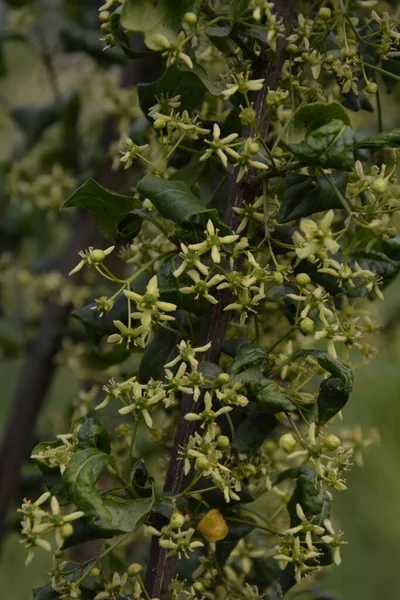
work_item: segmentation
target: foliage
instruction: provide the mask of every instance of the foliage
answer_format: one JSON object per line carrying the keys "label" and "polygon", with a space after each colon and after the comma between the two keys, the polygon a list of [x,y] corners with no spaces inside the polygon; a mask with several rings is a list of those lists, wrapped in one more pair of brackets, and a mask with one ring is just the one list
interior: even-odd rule
{"label": "foliage", "polygon": [[[21,107],[10,115],[26,135],[20,159],[11,161],[6,180],[6,222],[24,224],[24,214],[47,217],[56,236],[71,227],[72,214],[90,213],[107,241],[81,249],[71,276],[83,276],[78,286],[46,273],[31,276],[18,270],[19,245],[0,262],[3,288],[9,293],[16,272],[36,301],[35,310],[47,311],[43,298],[74,307],[76,341],[65,344],[59,360],[71,361],[82,384],[80,400],[73,408],[70,430],[36,446],[31,456],[41,470],[47,490],[35,501],[22,503],[22,529],[30,563],[37,548],[55,552],[51,583],[33,591],[36,599],[180,598],[280,598],[305,578],[312,597],[323,597],[313,582],[315,574],[332,562],[339,565],[343,535],[331,525],[332,491],[346,490],[346,473],[364,441],[329,431],[351,396],[356,363],[369,360],[375,351],[367,336],[377,327],[364,299],[377,297],[398,272],[396,222],[400,192],[396,177],[399,131],[382,131],[382,105],[387,78],[399,79],[387,63],[394,63],[400,37],[393,19],[367,2],[269,2],[262,0],[224,2],[141,0],[106,0],[99,13],[106,53],[103,57],[89,24],[98,7],[86,7],[72,13],[75,24],[59,30],[64,52],[80,54],[92,70],[93,79],[79,96],[62,96],[53,59],[46,50],[42,52],[55,98],[43,107]],[[121,87],[103,71],[110,64],[126,74],[136,65],[163,59],[163,71],[133,90]],[[65,549],[90,539],[109,539],[95,557],[77,566]],[[378,115],[378,132],[355,131],[350,110],[371,109],[375,103]],[[29,4],[12,16],[21,18],[27,44],[44,15]],[[115,133],[101,147],[99,131],[113,120]],[[92,109],[90,91],[97,83],[101,114]],[[276,503],[280,505],[268,520],[258,507]],[[143,578],[143,547],[148,548],[148,570]],[[57,127],[57,143],[48,132]],[[128,555],[141,561],[128,566]],[[0,339],[6,357],[9,346]],[[365,447],[374,436],[367,433]]]}

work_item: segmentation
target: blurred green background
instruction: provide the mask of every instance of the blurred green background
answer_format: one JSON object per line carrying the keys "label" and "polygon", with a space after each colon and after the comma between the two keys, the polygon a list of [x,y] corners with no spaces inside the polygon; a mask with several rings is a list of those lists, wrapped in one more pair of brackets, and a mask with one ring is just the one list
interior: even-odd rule
{"label": "blurred green background", "polygon": [[[400,521],[398,517],[400,502],[400,480],[399,474],[400,450],[400,326],[392,328],[390,338],[383,335],[377,340],[380,350],[377,357],[357,371],[355,388],[350,401],[344,412],[346,427],[360,423],[363,428],[376,427],[380,430],[381,445],[372,447],[366,455],[364,468],[354,467],[348,478],[348,491],[336,495],[334,506],[334,523],[344,531],[348,545],[342,549],[342,566],[328,569],[321,578],[321,583],[341,600],[394,600],[400,597],[397,568],[400,561]],[[26,552],[17,533],[7,536],[0,559],[0,598],[7,600],[27,600],[32,597],[31,588],[44,582],[46,571],[50,565],[49,558],[44,552],[38,552],[30,567],[24,567]],[[48,97],[46,78],[39,64],[19,44],[10,44],[6,59],[13,64],[9,76],[1,81],[0,92],[1,103],[24,103],[28,94],[31,102],[40,102]],[[46,421],[62,421],[63,410],[75,394],[74,375],[62,369],[58,374],[46,403],[45,411],[41,418],[43,426]],[[0,404],[0,431],[3,428],[14,386],[19,373],[20,361],[0,365],[0,380],[2,384],[2,400]],[[392,284],[385,292],[386,304],[376,304],[376,313],[383,323],[400,308],[400,280]],[[398,98],[394,96],[385,105],[385,128],[399,126]],[[0,132],[0,156],[8,150],[8,143],[18,134],[8,123],[4,123]],[[351,114],[352,122],[367,128],[374,116]]]}

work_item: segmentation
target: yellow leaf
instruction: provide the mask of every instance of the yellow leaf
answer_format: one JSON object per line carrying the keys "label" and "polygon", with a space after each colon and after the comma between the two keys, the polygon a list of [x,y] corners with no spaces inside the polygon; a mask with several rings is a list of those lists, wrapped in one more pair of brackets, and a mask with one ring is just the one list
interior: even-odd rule
{"label": "yellow leaf", "polygon": [[228,527],[225,520],[218,509],[212,509],[204,516],[198,524],[196,528],[204,537],[207,541],[212,542],[216,542],[225,538],[228,533]]}

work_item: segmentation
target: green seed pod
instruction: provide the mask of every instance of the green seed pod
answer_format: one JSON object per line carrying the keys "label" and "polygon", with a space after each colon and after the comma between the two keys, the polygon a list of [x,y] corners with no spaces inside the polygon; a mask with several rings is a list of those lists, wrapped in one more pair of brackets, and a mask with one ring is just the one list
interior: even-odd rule
{"label": "green seed pod", "polygon": [[189,25],[193,26],[197,24],[198,19],[196,14],[193,12],[186,12],[183,17],[184,22],[185,22]]}
{"label": "green seed pod", "polygon": [[182,527],[185,522],[185,518],[183,514],[177,512],[172,515],[172,516],[170,520],[170,526],[174,529],[178,529]]}
{"label": "green seed pod", "polygon": [[375,193],[384,193],[387,189],[387,180],[382,177],[377,177],[374,181],[372,187]]}
{"label": "green seed pod", "polygon": [[224,435],[220,435],[219,437],[218,435],[217,442],[218,446],[222,449],[225,449],[229,447],[230,443],[230,441],[228,437]]}
{"label": "green seed pod", "polygon": [[91,252],[90,257],[91,261],[94,263],[98,263],[102,262],[105,258],[106,256],[103,250],[99,249],[95,249]]}
{"label": "green seed pod", "polygon": [[368,82],[366,86],[366,91],[369,93],[373,94],[377,93],[378,89],[378,85],[374,82]]}
{"label": "green seed pod", "polygon": [[228,383],[230,379],[230,375],[227,373],[220,373],[217,378],[217,382],[223,384],[224,384]]}
{"label": "green seed pod", "polygon": [[101,11],[99,14],[99,18],[102,23],[106,23],[110,20],[110,16],[111,16],[109,11]]}
{"label": "green seed pod", "polygon": [[325,21],[329,20],[331,18],[332,12],[330,8],[328,7],[321,7],[318,14],[319,18]]}
{"label": "green seed pod", "polygon": [[101,573],[100,569],[97,567],[93,567],[95,568],[92,568],[91,572],[90,572],[93,577],[98,577]]}
{"label": "green seed pod", "polygon": [[156,119],[153,124],[153,128],[156,129],[162,129],[166,127],[166,124],[165,120],[160,118],[161,119]]}

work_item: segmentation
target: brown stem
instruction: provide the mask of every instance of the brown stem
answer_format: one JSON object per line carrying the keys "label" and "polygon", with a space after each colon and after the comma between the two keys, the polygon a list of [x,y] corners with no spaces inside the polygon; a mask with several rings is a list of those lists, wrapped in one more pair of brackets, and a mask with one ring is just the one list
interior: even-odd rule
{"label": "brown stem", "polygon": [[[195,424],[184,419],[186,412],[199,412],[201,408],[201,400],[194,404],[193,397],[183,397],[182,406],[175,438],[164,487],[164,493],[179,494],[186,486],[183,467],[183,461],[179,457],[179,450],[187,445],[189,438],[195,430]],[[154,536],[151,545],[145,582],[148,593],[151,598],[155,597],[161,600],[167,600],[169,585],[175,574],[177,561],[175,556],[167,559],[167,551],[159,547],[158,538]],[[262,123],[262,117],[265,110],[265,99],[269,89],[273,89],[277,87],[285,59],[286,36],[279,39],[277,48],[278,59],[276,63],[265,60],[263,51],[257,65],[254,66],[254,76],[258,78],[265,77],[263,88],[254,96],[254,106],[261,131],[261,135],[265,138],[269,125],[268,118]],[[200,335],[200,343],[212,342],[212,348],[202,356],[201,361],[217,361],[219,356],[221,344],[224,339],[228,320],[227,313],[223,310],[229,301],[228,296],[220,294],[219,303],[213,306],[204,320],[204,328],[199,329],[205,333]],[[226,221],[233,230],[237,225],[237,216],[232,208],[240,206],[255,194],[247,183],[252,175],[249,171],[239,183],[236,183],[236,171],[234,170],[229,174],[230,186],[230,195],[226,210]],[[278,17],[282,18],[287,32],[292,24],[294,0],[277,0],[275,4]],[[247,137],[250,133],[245,127],[242,134]]]}

